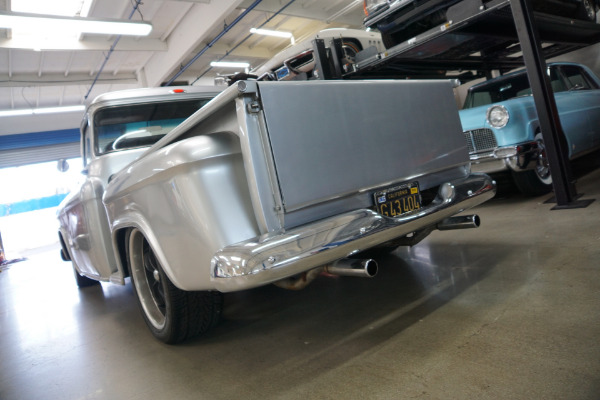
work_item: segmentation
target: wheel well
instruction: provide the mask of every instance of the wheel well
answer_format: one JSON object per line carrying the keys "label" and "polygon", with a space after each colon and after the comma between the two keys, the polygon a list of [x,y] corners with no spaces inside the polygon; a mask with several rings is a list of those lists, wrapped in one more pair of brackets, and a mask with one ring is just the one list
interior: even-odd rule
{"label": "wheel well", "polygon": [[130,276],[130,269],[128,265],[129,264],[128,259],[128,247],[126,241],[127,237],[127,233],[129,232],[131,228],[122,228],[115,233],[115,240],[117,248],[117,251],[120,263],[123,269],[122,273],[124,277]]}
{"label": "wheel well", "polygon": [[71,256],[69,252],[63,237],[62,232],[59,231],[58,233],[60,245],[61,245],[62,253],[60,254],[64,255],[64,258],[68,258],[69,259],[64,259],[64,261],[71,261]]}
{"label": "wheel well", "polygon": [[359,40],[358,40],[354,38],[343,38],[343,40],[342,40],[344,43],[348,43],[355,46],[358,50],[359,51],[363,50],[362,46]]}
{"label": "wheel well", "polygon": [[530,122],[529,130],[531,133],[533,138],[535,138],[536,135],[541,132],[541,128],[538,120],[537,120]]}

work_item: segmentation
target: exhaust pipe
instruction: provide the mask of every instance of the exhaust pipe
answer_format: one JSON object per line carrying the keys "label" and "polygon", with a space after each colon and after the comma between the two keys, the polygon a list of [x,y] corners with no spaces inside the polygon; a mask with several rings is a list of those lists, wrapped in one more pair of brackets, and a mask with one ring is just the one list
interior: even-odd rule
{"label": "exhaust pipe", "polygon": [[326,272],[333,275],[343,276],[366,277],[372,278],[378,273],[378,265],[376,261],[372,259],[341,259],[329,265],[313,269],[296,276],[287,278],[274,282],[275,285],[284,289],[293,290],[301,290],[310,284],[322,272]]}
{"label": "exhaust pipe", "polygon": [[450,217],[442,221],[437,224],[436,228],[441,231],[447,230],[462,229],[476,228],[480,226],[480,220],[479,216],[474,214],[475,215],[459,216]]}
{"label": "exhaust pipe", "polygon": [[365,277],[372,278],[378,273],[378,265],[376,261],[372,259],[342,259],[324,267],[325,272],[335,275],[346,276]]}

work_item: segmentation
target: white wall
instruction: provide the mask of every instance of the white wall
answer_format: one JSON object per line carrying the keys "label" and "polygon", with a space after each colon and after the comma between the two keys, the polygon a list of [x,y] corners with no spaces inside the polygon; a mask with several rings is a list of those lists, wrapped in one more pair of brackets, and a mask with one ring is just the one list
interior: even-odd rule
{"label": "white wall", "polygon": [[48,114],[21,116],[16,116],[0,117],[0,135],[20,134],[25,133],[40,132],[52,130],[73,129],[79,129],[84,113],[80,111],[78,112],[73,112],[53,114]]}

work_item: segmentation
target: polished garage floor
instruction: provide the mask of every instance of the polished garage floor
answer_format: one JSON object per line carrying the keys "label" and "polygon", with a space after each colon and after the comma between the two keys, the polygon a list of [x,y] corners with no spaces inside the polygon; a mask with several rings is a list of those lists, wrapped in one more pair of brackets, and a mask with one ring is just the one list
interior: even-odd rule
{"label": "polished garage floor", "polygon": [[600,399],[600,169],[579,178],[578,191],[597,200],[585,209],[550,211],[551,206],[542,202],[551,196],[531,199],[515,194],[495,199],[477,209],[483,225],[475,230],[436,232],[413,249],[401,249],[380,259],[380,274],[373,279],[321,277],[304,291],[290,292],[273,286],[227,295],[223,322],[210,335],[178,346],[163,345],[152,338],[142,321],[129,284],[124,287],[108,284],[83,290],[76,289],[69,265],[61,261],[56,248],[30,253],[27,261],[12,264],[0,274],[0,400],[25,399],[525,399]]}

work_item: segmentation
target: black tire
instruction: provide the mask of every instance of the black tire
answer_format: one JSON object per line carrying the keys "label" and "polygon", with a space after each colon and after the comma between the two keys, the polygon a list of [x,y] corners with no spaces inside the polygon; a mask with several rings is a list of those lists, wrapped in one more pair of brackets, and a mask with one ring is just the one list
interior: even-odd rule
{"label": "black tire", "polygon": [[549,165],[541,133],[537,133],[535,139],[541,148],[540,154],[537,160],[537,164],[535,169],[522,172],[513,172],[513,178],[516,186],[522,193],[528,196],[539,196],[549,193],[552,189],[552,177],[550,173]]}
{"label": "black tire", "polygon": [[218,292],[196,292],[180,290],[173,284],[165,273],[149,243],[139,230],[133,228],[127,236],[128,262],[134,291],[145,321],[153,335],[162,342],[170,344],[175,344],[199,335],[208,331],[218,323],[221,314],[223,301],[222,294]]}
{"label": "black tire", "polygon": [[383,44],[386,49],[389,49],[393,47],[397,44],[393,34],[389,33],[385,33],[384,35],[382,32],[381,36]]}
{"label": "black tire", "polygon": [[77,270],[73,266],[73,270],[77,286],[80,288],[84,288],[87,287],[100,285],[100,282],[96,280],[80,275]]}

